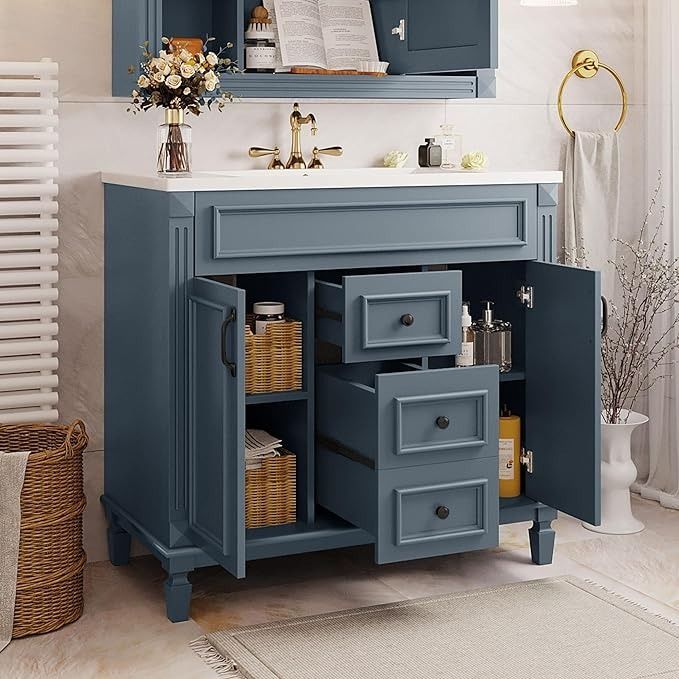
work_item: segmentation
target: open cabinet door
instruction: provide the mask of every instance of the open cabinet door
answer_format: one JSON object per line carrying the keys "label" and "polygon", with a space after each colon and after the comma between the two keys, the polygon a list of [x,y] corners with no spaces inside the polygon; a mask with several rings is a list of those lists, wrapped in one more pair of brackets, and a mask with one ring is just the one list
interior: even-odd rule
{"label": "open cabinet door", "polygon": [[526,390],[525,445],[533,454],[533,470],[525,474],[525,495],[592,524],[600,524],[600,400],[601,380],[600,357],[600,274],[593,271],[546,263],[530,262],[526,266],[527,284],[533,287],[534,307],[526,310]]}
{"label": "open cabinet door", "polygon": [[390,74],[412,74],[439,73],[497,68],[497,0],[373,0],[372,7],[380,58],[390,62]]}
{"label": "open cabinet door", "polygon": [[245,362],[244,336],[245,320],[245,291],[206,279],[193,279],[189,288],[189,384],[188,485],[190,538],[235,577],[245,577],[245,505],[244,496],[245,474],[245,391],[244,384]]}

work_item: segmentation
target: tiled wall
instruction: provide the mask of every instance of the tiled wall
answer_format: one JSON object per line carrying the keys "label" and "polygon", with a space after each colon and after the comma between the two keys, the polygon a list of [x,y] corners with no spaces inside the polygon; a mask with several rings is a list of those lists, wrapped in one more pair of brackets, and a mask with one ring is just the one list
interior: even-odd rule
{"label": "tiled wall", "polygon": [[[61,63],[61,140],[60,144],[61,268],[61,410],[64,420],[82,416],[93,438],[87,458],[87,484],[89,503],[86,519],[86,546],[91,560],[105,559],[105,533],[98,498],[103,485],[103,194],[97,173],[104,169],[152,171],[157,114],[130,115],[125,101],[110,99],[110,0],[0,0],[0,60],[28,60],[48,56]],[[319,145],[344,145],[345,158],[328,160],[329,167],[353,167],[376,164],[388,149],[409,149],[413,165],[416,147],[423,137],[434,134],[446,117],[464,134],[466,147],[486,150],[494,169],[561,169],[566,134],[560,124],[554,104],[559,83],[577,49],[592,48],[621,73],[631,94],[630,117],[622,135],[624,154],[623,230],[635,228],[645,200],[646,185],[643,156],[645,117],[644,98],[644,0],[583,0],[574,8],[523,8],[517,0],[500,0],[500,65],[497,99],[468,102],[358,103],[305,102],[303,108],[313,110],[320,123]],[[202,169],[255,167],[246,154],[248,146],[280,144],[286,153],[289,142],[288,115],[292,101],[235,104],[222,114],[209,112],[194,122],[195,167]],[[619,94],[612,81],[603,74],[591,81],[576,81],[568,92],[569,120],[586,129],[609,128],[618,118]]]}

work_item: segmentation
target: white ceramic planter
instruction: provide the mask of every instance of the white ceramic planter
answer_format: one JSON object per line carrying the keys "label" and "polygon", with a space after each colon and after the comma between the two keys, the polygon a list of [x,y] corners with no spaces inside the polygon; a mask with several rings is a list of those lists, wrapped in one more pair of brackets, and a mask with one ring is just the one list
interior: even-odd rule
{"label": "white ceramic planter", "polygon": [[639,426],[648,422],[648,416],[631,411],[623,410],[621,416],[622,424],[608,424],[602,421],[602,452],[601,475],[602,492],[601,503],[601,526],[583,523],[584,527],[594,532],[618,535],[633,534],[644,530],[645,525],[632,515],[630,488],[637,478],[637,470],[631,458],[631,439],[633,431]]}

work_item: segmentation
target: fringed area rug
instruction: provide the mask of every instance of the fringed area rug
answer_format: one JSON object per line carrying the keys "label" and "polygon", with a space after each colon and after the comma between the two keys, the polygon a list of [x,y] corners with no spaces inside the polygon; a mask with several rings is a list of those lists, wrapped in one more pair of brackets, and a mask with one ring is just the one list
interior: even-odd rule
{"label": "fringed area rug", "polygon": [[633,603],[594,584],[568,577],[534,581],[290,620],[214,633],[192,642],[192,648],[220,676],[232,679],[664,679],[679,679],[679,627],[674,622],[655,616]]}

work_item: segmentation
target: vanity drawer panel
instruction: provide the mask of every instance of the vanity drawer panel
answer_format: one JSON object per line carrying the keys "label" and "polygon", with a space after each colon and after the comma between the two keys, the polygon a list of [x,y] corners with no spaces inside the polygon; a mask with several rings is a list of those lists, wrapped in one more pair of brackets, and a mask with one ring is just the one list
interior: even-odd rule
{"label": "vanity drawer panel", "polygon": [[352,366],[335,366],[319,369],[317,381],[317,431],[322,441],[330,448],[376,469],[398,468],[466,459],[491,458],[497,460],[498,448],[499,379],[497,366],[424,370],[402,364],[363,364]]}
{"label": "vanity drawer panel", "polygon": [[312,270],[434,263],[528,260],[537,258],[537,185],[493,185],[489,186],[442,186],[296,189],[207,192],[196,193],[196,275],[268,271]]}
{"label": "vanity drawer panel", "polygon": [[389,470],[373,470],[320,446],[318,452],[317,471],[318,479],[317,488],[318,502],[337,515],[371,533],[376,541],[376,559],[379,564],[494,547],[498,544],[499,504],[497,462],[492,459],[469,460]]}
{"label": "vanity drawer panel", "polygon": [[459,318],[462,301],[462,274],[457,271],[422,272],[345,276],[340,283],[316,280],[317,338],[340,346],[344,363],[350,363],[457,354],[460,350],[461,332]]}

